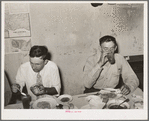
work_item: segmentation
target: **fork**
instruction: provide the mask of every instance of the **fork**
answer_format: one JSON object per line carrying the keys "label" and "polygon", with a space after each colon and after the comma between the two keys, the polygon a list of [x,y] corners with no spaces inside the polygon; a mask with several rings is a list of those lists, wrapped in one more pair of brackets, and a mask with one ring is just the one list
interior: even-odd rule
{"label": "fork", "polygon": [[21,92],[19,88],[16,89],[23,95],[26,96],[26,94],[22,92]]}

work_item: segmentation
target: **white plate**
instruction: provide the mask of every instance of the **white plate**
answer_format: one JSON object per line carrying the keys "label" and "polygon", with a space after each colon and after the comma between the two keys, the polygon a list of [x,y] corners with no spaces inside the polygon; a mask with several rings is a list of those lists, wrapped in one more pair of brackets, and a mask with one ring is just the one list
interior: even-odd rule
{"label": "white plate", "polygon": [[121,93],[120,89],[107,88],[105,88],[101,90],[100,93],[101,95],[104,94],[112,93],[116,95],[114,98],[116,98],[116,97],[121,95]]}
{"label": "white plate", "polygon": [[106,91],[118,93],[121,93],[120,89],[107,88],[104,88],[100,91]]}
{"label": "white plate", "polygon": [[114,91],[118,90],[117,89],[111,88],[103,88],[103,90]]}
{"label": "white plate", "polygon": [[[73,98],[72,97],[71,95],[65,94],[60,96],[59,96],[57,100],[59,104],[60,103],[61,104],[62,103],[66,103],[71,102]],[[68,98],[70,100],[66,101],[61,101],[65,98]]]}
{"label": "white plate", "polygon": [[[57,104],[56,100],[54,98],[48,97],[44,97],[46,98],[40,98],[37,100],[33,102],[32,107],[34,109],[42,109],[37,106],[38,104],[39,103],[44,101],[45,102],[49,103],[51,108],[51,109],[55,109]],[[45,109],[47,109],[46,107]]]}
{"label": "white plate", "polygon": [[[107,107],[107,108],[111,105],[113,104],[114,106],[115,104],[118,105],[124,101],[124,100],[113,99],[109,101],[108,100]],[[130,110],[130,106],[127,102],[123,102],[125,103],[121,104],[121,106],[126,106],[128,110],[129,108]]]}

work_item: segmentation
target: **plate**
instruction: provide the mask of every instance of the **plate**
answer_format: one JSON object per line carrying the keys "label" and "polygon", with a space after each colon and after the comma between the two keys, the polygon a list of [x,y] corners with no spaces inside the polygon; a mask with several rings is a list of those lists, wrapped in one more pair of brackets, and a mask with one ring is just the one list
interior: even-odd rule
{"label": "plate", "polygon": [[121,93],[121,90],[119,89],[108,88],[104,88],[99,92],[103,92],[101,91],[106,92],[110,92]]}
{"label": "plate", "polygon": [[66,104],[62,105],[62,104],[56,106],[56,109],[78,109],[74,104],[70,103]]}
{"label": "plate", "polygon": [[120,92],[122,92],[118,89],[109,88],[105,88],[100,91],[101,97],[102,98],[116,98],[118,95],[120,97],[121,96]]}
{"label": "plate", "polygon": [[[118,106],[116,105],[118,105],[124,101],[124,100],[113,99],[109,101],[108,100],[107,107],[109,110],[110,108],[113,109],[130,109],[130,105],[126,102],[125,102],[122,104],[121,104],[119,108],[114,108]],[[112,108],[112,106],[113,106],[113,107]]]}
{"label": "plate", "polygon": [[59,95],[58,99],[57,99],[60,104],[62,103],[66,103],[71,102],[73,98],[72,97],[71,95],[65,94],[60,96]]}
{"label": "plate", "polygon": [[57,104],[56,100],[54,98],[48,97],[44,97],[46,98],[40,98],[33,102],[32,107],[34,109],[55,109]]}
{"label": "plate", "polygon": [[114,91],[118,90],[117,89],[111,88],[103,88],[103,90]]}

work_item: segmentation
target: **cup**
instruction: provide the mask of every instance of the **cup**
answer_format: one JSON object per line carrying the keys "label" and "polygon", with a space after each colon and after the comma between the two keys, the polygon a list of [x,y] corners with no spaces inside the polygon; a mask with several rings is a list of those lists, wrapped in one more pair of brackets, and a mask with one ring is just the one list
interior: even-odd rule
{"label": "cup", "polygon": [[30,108],[31,96],[29,95],[22,95],[21,98],[24,110],[25,109],[29,109]]}
{"label": "cup", "polygon": [[114,55],[112,54],[107,54],[108,61],[112,64],[116,63],[115,62]]}

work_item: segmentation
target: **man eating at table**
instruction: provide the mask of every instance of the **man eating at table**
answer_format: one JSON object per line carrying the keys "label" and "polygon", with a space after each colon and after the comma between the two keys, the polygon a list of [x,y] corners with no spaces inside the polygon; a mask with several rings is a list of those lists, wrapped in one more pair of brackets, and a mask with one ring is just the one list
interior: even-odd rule
{"label": "man eating at table", "polygon": [[61,84],[60,83],[59,71],[57,65],[53,62],[47,59],[48,51],[47,47],[45,46],[34,46],[30,49],[29,56],[29,61],[31,62],[27,62],[21,65],[18,70],[16,77],[16,83],[12,85],[12,92],[16,93],[19,91],[23,92],[22,91],[23,88],[26,84],[27,91],[30,96],[31,96],[32,100],[36,100],[38,96],[45,95],[59,95],[60,93]]}
{"label": "man eating at table", "polygon": [[129,64],[121,54],[116,53],[117,48],[117,44],[116,39],[112,36],[107,35],[102,37],[99,40],[100,45],[99,50],[96,55],[91,56],[88,58],[84,67],[84,83],[85,89],[84,93],[92,92],[95,91],[99,91],[100,89],[107,88],[114,88],[118,85],[120,77],[121,76],[123,80],[123,84],[120,89],[122,94],[127,95],[132,92],[138,87],[139,83],[139,81],[136,75],[132,69]]}

